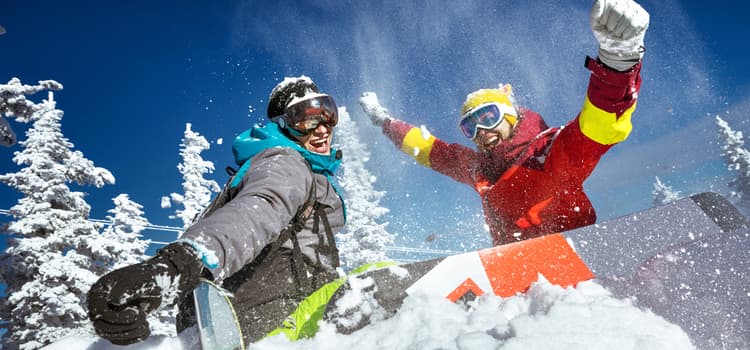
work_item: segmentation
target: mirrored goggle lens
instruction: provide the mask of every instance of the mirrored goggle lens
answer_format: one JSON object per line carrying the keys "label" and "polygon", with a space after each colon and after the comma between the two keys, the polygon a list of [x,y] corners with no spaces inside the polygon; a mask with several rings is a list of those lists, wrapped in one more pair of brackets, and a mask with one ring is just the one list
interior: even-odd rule
{"label": "mirrored goggle lens", "polygon": [[332,127],[336,125],[338,121],[338,113],[336,104],[332,97],[327,95],[321,95],[312,98],[300,101],[287,107],[285,114],[288,124],[294,128],[300,130],[314,130],[320,123],[324,123]]}
{"label": "mirrored goggle lens", "polygon": [[496,126],[502,121],[502,114],[497,104],[489,104],[491,105],[480,106],[480,107],[470,111],[464,115],[459,124],[461,130],[466,137],[471,139],[475,138],[478,131],[478,127],[490,128],[490,129]]}
{"label": "mirrored goggle lens", "polygon": [[321,123],[327,125],[331,127],[335,126],[337,122],[334,118],[330,117],[327,115],[317,115],[305,120],[299,122],[292,125],[292,128],[304,133],[309,133],[316,129]]}

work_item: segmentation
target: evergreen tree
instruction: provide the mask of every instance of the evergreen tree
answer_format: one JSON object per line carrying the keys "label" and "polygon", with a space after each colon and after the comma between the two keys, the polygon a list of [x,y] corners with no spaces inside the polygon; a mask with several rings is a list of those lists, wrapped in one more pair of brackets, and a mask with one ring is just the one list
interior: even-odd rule
{"label": "evergreen tree", "polygon": [[210,149],[210,145],[206,138],[191,130],[191,124],[186,122],[186,128],[181,145],[180,154],[184,161],[178,165],[178,169],[183,176],[183,194],[171,193],[170,197],[172,201],[183,206],[182,210],[178,209],[175,216],[169,218],[180,218],[183,222],[183,227],[187,228],[200,213],[210,204],[212,192],[219,192],[221,189],[217,182],[213,180],[206,180],[203,175],[207,173],[211,174],[214,170],[214,166],[213,162],[204,160],[200,155],[202,151]]}
{"label": "evergreen tree", "polygon": [[729,170],[738,175],[727,184],[733,192],[730,197],[735,199],[738,207],[746,213],[750,213],[750,151],[743,147],[744,143],[742,132],[733,130],[726,121],[717,116],[716,120],[719,127],[719,137],[722,142],[722,155]]}
{"label": "evergreen tree", "polygon": [[102,235],[104,241],[109,243],[104,248],[102,253],[106,258],[106,260],[102,259],[108,267],[108,271],[125,266],[130,265],[144,261],[145,257],[145,252],[150,242],[149,240],[143,240],[141,233],[149,223],[147,219],[143,216],[142,205],[131,200],[127,194],[121,194],[112,199],[116,207],[108,211],[111,215],[106,216],[107,221],[112,222],[106,228]]}
{"label": "evergreen tree", "polygon": [[18,190],[24,196],[9,210],[18,221],[11,222],[7,228],[10,235],[8,248],[0,261],[0,274],[7,287],[7,298],[0,309],[3,319],[11,322],[7,332],[3,337],[3,349],[37,349],[73,332],[81,331],[89,325],[84,303],[86,293],[102,269],[102,262],[96,259],[91,249],[101,237],[99,230],[101,225],[88,220],[90,207],[84,199],[84,193],[70,190],[68,183],[75,182],[79,185],[93,185],[97,187],[114,183],[114,178],[108,170],[96,166],[79,151],[73,151],[73,144],[62,135],[60,122],[64,113],[56,108],[51,91],[48,99],[39,104],[26,103],[19,119],[33,121],[33,127],[26,131],[27,140],[19,142],[24,150],[14,153],[13,159],[16,164],[26,166],[17,172],[0,175],[0,181]]}
{"label": "evergreen tree", "polygon": [[350,117],[345,108],[339,108],[339,121],[335,136],[342,150],[346,155],[345,160],[342,164],[343,175],[338,180],[344,191],[347,208],[347,224],[338,238],[343,265],[350,269],[366,263],[387,260],[386,247],[394,242],[394,236],[385,230],[387,223],[379,223],[375,221],[387,213],[388,209],[380,206],[379,202],[385,193],[381,191],[374,190],[373,184],[377,179],[365,168],[365,164],[371,155],[359,138],[359,131],[355,123]]}
{"label": "evergreen tree", "polygon": [[13,78],[6,84],[0,84],[0,145],[10,146],[16,143],[16,135],[4,116],[15,117],[21,122],[28,122],[36,106],[33,102],[26,99],[26,95],[30,95],[43,90],[62,90],[62,85],[53,80],[39,81],[39,85],[23,85],[18,78]]}
{"label": "evergreen tree", "polygon": [[682,198],[680,192],[674,190],[669,186],[663,183],[658,176],[655,179],[654,188],[652,192],[653,202],[654,207],[668,204]]}

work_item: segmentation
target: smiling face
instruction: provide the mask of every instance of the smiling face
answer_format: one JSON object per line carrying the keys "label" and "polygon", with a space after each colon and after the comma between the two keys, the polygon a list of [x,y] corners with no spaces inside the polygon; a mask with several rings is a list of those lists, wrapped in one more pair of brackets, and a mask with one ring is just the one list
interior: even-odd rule
{"label": "smiling face", "polygon": [[510,139],[512,135],[513,127],[506,119],[493,128],[489,129],[478,127],[476,137],[471,140],[476,144],[479,151],[487,151],[491,149],[502,142]]}
{"label": "smiling face", "polygon": [[312,152],[324,155],[330,155],[333,132],[333,127],[332,127],[325,123],[319,123],[317,127],[308,134],[299,136],[293,135],[296,141],[304,148]]}

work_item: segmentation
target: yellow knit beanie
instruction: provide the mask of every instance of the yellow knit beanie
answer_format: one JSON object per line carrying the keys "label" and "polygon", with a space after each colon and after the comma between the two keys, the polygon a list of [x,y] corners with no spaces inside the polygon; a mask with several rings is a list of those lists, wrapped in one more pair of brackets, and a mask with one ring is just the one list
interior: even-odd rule
{"label": "yellow knit beanie", "polygon": [[[468,94],[461,110],[461,116],[480,105],[493,102],[507,105],[515,109],[515,103],[512,92],[512,88],[510,84],[501,85],[499,88],[493,89],[481,89]],[[515,125],[517,121],[517,118],[509,115],[504,116],[511,125]]]}

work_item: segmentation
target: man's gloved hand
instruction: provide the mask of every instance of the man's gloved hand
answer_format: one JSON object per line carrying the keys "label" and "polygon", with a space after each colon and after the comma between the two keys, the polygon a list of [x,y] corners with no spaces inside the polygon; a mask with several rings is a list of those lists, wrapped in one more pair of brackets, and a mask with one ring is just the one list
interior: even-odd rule
{"label": "man's gloved hand", "polygon": [[148,313],[158,308],[161,304],[170,305],[180,301],[192,291],[198,284],[203,265],[193,247],[180,243],[173,243],[159,250],[154,257],[142,263],[129,266],[110,272],[99,279],[89,291],[87,300],[89,315],[97,334],[117,345],[126,345],[145,340],[150,334],[149,325],[146,319]]}
{"label": "man's gloved hand", "polygon": [[365,113],[369,116],[375,126],[382,126],[386,119],[393,119],[390,115],[387,109],[382,106],[379,102],[377,96],[374,92],[364,92],[359,99],[360,104]]}
{"label": "man's gloved hand", "polygon": [[645,50],[644,46],[644,36],[649,25],[650,15],[638,4],[632,0],[596,0],[592,8],[590,16],[590,22],[593,33],[599,43],[599,59],[609,67],[621,71],[626,71],[640,61]]}

